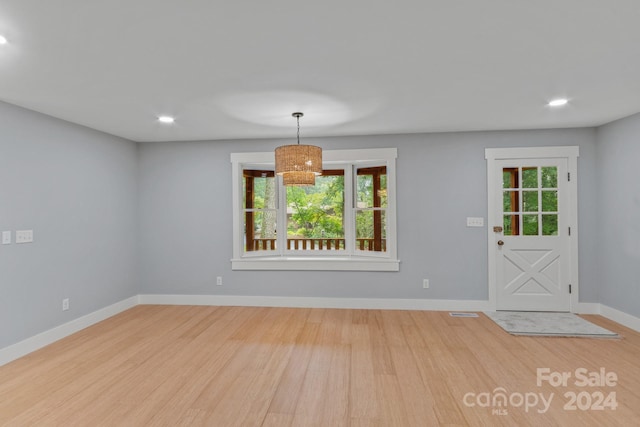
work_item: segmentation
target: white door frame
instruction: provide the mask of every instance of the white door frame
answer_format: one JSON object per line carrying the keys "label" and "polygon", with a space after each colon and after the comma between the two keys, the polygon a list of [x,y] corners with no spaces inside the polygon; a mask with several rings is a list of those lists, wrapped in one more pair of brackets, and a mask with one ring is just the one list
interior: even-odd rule
{"label": "white door frame", "polygon": [[571,231],[569,246],[569,281],[571,285],[570,306],[570,312],[577,312],[579,299],[578,260],[578,233],[577,210],[577,159],[579,155],[579,146],[552,146],[547,147],[490,148],[485,148],[485,157],[487,165],[488,220],[487,224],[488,240],[488,282],[489,304],[490,310],[495,311],[497,306],[497,293],[496,284],[497,280],[496,261],[494,254],[495,246],[495,234],[492,226],[502,225],[502,220],[495,208],[498,196],[495,190],[498,184],[496,180],[501,179],[495,171],[495,160],[541,158],[567,158],[567,168],[570,178],[568,184],[568,225]]}

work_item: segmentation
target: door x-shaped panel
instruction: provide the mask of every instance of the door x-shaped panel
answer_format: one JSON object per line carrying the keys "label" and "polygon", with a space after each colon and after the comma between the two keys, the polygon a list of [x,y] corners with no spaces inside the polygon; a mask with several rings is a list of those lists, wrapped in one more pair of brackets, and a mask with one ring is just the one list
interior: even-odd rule
{"label": "door x-shaped panel", "polygon": [[515,295],[553,295],[559,291],[559,252],[555,250],[514,250],[505,255],[505,285],[504,292]]}

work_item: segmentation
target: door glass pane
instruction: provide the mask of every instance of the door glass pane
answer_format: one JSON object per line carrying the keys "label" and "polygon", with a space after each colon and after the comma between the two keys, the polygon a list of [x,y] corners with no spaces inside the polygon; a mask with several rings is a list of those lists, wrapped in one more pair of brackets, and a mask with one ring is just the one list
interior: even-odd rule
{"label": "door glass pane", "polygon": [[528,167],[526,168],[522,168],[522,188],[538,188],[538,167]]}
{"label": "door glass pane", "polygon": [[527,235],[531,236],[534,235],[538,235],[538,214],[534,215],[523,215],[523,231],[522,235]]}
{"label": "door glass pane", "polygon": [[533,236],[542,235],[549,236],[558,235],[558,166],[527,166],[502,168],[502,199],[503,231],[505,236]]}
{"label": "door glass pane", "polygon": [[523,212],[538,212],[538,191],[523,191]]}
{"label": "door glass pane", "polygon": [[519,212],[518,194],[519,195],[518,191],[503,191],[503,212]]}
{"label": "door glass pane", "polygon": [[386,212],[382,210],[365,209],[367,210],[356,210],[356,249],[370,251],[386,252]]}
{"label": "door glass pane", "polygon": [[541,181],[542,188],[557,188],[557,167],[553,166],[554,167],[541,167]]}
{"label": "door glass pane", "polygon": [[503,233],[506,237],[508,235],[511,236],[515,236],[519,235],[519,215],[504,215],[503,228]]}
{"label": "door glass pane", "polygon": [[503,168],[503,188],[506,189],[518,188],[519,181],[518,178],[518,168]]}
{"label": "door glass pane", "polygon": [[555,212],[558,210],[558,206],[557,191],[542,191],[542,212]]}
{"label": "door glass pane", "polygon": [[542,217],[542,235],[549,236],[553,236],[558,235],[558,214],[543,214]]}

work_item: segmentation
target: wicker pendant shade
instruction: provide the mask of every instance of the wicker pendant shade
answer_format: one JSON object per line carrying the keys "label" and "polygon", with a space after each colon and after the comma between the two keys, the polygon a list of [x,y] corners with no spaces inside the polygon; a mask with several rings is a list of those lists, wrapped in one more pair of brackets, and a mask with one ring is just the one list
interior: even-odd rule
{"label": "wicker pendant shade", "polygon": [[316,175],[312,172],[287,172],[282,175],[283,177],[283,184],[286,186],[310,186],[315,185],[315,179]]}
{"label": "wicker pendant shade", "polygon": [[283,185],[287,185],[302,186],[315,185],[315,176],[322,174],[322,151],[320,147],[309,145],[303,145],[299,144],[299,118],[304,114],[300,113],[292,113],[298,119],[298,144],[294,145],[288,145],[277,147],[275,151],[275,164],[276,174],[283,176]]}

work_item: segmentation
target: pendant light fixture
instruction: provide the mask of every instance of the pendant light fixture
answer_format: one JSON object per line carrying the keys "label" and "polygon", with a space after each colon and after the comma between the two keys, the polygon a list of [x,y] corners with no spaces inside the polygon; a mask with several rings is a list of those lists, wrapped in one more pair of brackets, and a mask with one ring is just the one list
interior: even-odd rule
{"label": "pendant light fixture", "polygon": [[283,184],[286,186],[310,186],[315,185],[315,177],[321,175],[322,171],[322,151],[320,147],[311,145],[300,145],[300,118],[304,114],[301,112],[295,112],[291,115],[297,119],[297,144],[280,146],[275,149],[275,164],[276,174],[283,176]]}

